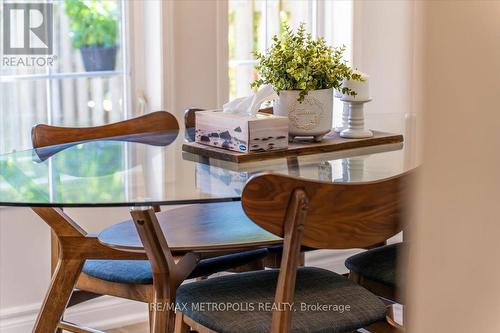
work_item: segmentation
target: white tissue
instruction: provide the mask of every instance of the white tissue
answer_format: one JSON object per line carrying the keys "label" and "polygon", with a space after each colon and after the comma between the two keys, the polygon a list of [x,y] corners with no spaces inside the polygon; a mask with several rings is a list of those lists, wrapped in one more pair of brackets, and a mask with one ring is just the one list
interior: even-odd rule
{"label": "white tissue", "polygon": [[271,85],[266,85],[254,94],[249,96],[245,97],[238,98],[223,105],[223,112],[244,114],[245,115],[255,115],[259,111],[260,107],[263,102],[273,100],[278,98],[278,96]]}

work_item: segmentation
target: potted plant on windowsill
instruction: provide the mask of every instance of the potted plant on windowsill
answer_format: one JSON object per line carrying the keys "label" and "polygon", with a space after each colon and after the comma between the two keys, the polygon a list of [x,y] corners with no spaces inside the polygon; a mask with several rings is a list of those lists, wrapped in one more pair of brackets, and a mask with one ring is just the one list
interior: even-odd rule
{"label": "potted plant on windowsill", "polygon": [[332,126],[333,104],[333,90],[337,89],[344,94],[355,95],[355,92],[346,87],[341,87],[344,80],[361,80],[360,76],[352,71],[342,58],[345,48],[335,48],[328,46],[323,38],[313,39],[311,34],[307,34],[303,22],[295,32],[286,25],[282,37],[274,36],[272,45],[266,54],[255,53],[258,61],[256,68],[259,73],[260,78],[252,83],[252,87],[257,88],[265,84],[271,84],[279,95],[279,99],[274,103],[274,113],[280,115],[289,117],[289,137],[291,142],[295,136],[313,136],[315,141],[321,141],[324,135],[331,131]]}
{"label": "potted plant on windowsill", "polygon": [[116,43],[118,28],[118,21],[116,3],[115,1],[81,0],[65,0],[65,11],[70,20],[70,24],[72,44],[73,48],[80,49],[85,70],[88,71],[110,71],[115,70],[116,62],[116,56],[118,47]]}

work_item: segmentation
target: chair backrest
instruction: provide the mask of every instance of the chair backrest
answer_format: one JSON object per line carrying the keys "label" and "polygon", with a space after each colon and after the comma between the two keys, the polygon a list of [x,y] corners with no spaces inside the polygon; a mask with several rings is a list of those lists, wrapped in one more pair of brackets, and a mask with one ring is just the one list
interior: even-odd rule
{"label": "chair backrest", "polygon": [[275,174],[262,174],[251,179],[245,186],[242,196],[242,202],[243,208],[250,219],[263,228],[283,238],[285,217],[289,209],[290,199],[295,189],[303,189],[309,202],[302,240],[303,245],[315,248],[343,249],[348,248],[364,248],[384,241],[401,231],[402,223],[405,213],[406,197],[413,172],[408,172],[397,176],[377,181],[360,183],[330,183],[308,180]]}
{"label": "chair backrest", "polygon": [[[283,253],[275,298],[275,304],[292,304],[294,297],[296,273],[299,261],[300,249],[302,245],[314,248],[341,249],[350,248],[365,248],[386,240],[401,231],[406,220],[408,198],[414,172],[412,171],[397,176],[377,181],[360,183],[328,183],[275,174],[264,174],[258,175],[249,180],[242,193],[242,206],[249,218],[267,231],[284,238]],[[293,310],[273,311],[272,333],[290,332]]]}
{"label": "chair backrest", "polygon": [[198,111],[204,111],[204,109],[196,108],[189,108],[185,110],[184,117],[184,124],[186,129],[193,128],[195,128],[195,121],[196,117],[195,113]]}
{"label": "chair backrest", "polygon": [[165,111],[158,111],[131,119],[101,126],[76,128],[72,127],[62,127],[39,124],[32,128],[32,143],[34,148],[40,148],[54,145],[58,145],[83,141],[118,137],[122,137],[123,141],[136,141],[141,142],[145,141],[151,144],[164,145],[166,140],[159,138],[154,138],[151,140],[142,140],[139,135],[161,133],[170,130],[178,130],[179,126],[175,117],[171,114]]}

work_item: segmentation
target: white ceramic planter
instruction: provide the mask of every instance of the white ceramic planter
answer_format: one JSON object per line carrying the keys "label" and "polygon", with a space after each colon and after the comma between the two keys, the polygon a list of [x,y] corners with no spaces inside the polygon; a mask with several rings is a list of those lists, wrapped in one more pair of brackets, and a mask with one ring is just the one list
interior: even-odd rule
{"label": "white ceramic planter", "polygon": [[319,90],[310,91],[302,102],[297,101],[301,90],[294,90],[280,91],[278,100],[274,103],[274,114],[282,116],[288,116],[289,120],[289,139],[291,142],[295,136],[313,136],[315,141],[321,141],[324,135],[330,132],[332,128],[333,102],[333,89],[323,89]]}

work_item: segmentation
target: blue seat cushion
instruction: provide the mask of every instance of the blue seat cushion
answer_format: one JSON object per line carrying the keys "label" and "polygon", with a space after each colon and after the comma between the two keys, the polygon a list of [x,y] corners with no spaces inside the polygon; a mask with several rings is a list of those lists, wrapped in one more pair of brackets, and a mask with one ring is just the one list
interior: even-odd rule
{"label": "blue seat cushion", "polygon": [[383,246],[368,250],[350,257],[345,261],[345,265],[349,270],[369,279],[386,285],[392,287],[397,288],[397,262],[399,254],[402,251],[403,243],[394,244]]}
{"label": "blue seat cushion", "polygon": [[[82,270],[86,274],[96,278],[112,282],[131,284],[153,284],[151,267],[148,260],[87,260]],[[188,278],[194,278],[202,276],[207,276],[214,273],[223,271],[250,263],[256,260],[264,258],[268,253],[267,249],[258,249],[206,259],[202,259]]]}
{"label": "blue seat cushion", "polygon": [[[223,276],[181,285],[176,293],[177,308],[184,314],[211,330],[222,333],[259,333],[271,331],[272,313],[279,270],[266,270]],[[386,309],[384,303],[377,297],[365,289],[340,275],[320,268],[304,267],[297,270],[295,296],[293,302],[292,327],[290,332],[329,333],[351,332],[385,318]]]}
{"label": "blue seat cushion", "polygon": [[[267,248],[270,254],[279,254],[283,252],[283,245],[275,245]],[[317,250],[318,249],[310,248],[305,246],[301,246],[301,252],[308,252]]]}

